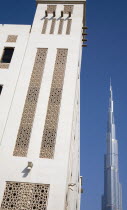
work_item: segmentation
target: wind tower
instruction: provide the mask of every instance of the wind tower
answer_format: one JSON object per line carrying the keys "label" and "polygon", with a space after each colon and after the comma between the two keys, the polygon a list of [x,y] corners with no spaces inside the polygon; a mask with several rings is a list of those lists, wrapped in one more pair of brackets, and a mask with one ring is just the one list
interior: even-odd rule
{"label": "wind tower", "polygon": [[80,74],[82,51],[82,47],[85,47],[86,38],[85,13],[85,0],[47,0],[36,0],[37,8],[32,26],[26,25],[0,25],[0,122],[0,208],[10,210],[70,210],[80,210],[80,204],[81,180],[80,173],[80,141],[79,134],[80,80]]}
{"label": "wind tower", "polygon": [[102,210],[122,210],[122,190],[121,185],[119,181],[119,176],[118,157],[118,142],[116,139],[115,124],[114,120],[113,101],[113,95],[111,83],[110,84],[110,91],[109,106],[108,115],[107,134],[107,152],[105,156],[104,157],[104,194],[102,197]]}

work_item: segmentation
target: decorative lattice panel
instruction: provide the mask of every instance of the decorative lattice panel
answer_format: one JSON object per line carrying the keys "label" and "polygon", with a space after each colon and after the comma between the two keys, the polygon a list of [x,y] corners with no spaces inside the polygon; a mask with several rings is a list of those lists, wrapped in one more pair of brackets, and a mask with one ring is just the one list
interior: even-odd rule
{"label": "decorative lattice panel", "polygon": [[48,18],[45,18],[44,21],[42,30],[42,34],[45,34],[46,32],[47,27],[48,23]]}
{"label": "decorative lattice panel", "polygon": [[47,113],[46,118],[43,135],[42,140],[41,148],[40,153],[40,158],[45,158],[52,159],[54,156],[55,145],[56,139],[57,129],[59,116],[60,106],[61,101],[62,93],[64,78],[68,50],[66,49],[58,49],[57,52],[54,71],[53,77],[50,94],[48,105]]}
{"label": "decorative lattice panel", "polygon": [[37,52],[33,69],[31,77],[29,86],[25,103],[21,121],[17,137],[15,148],[13,154],[15,156],[21,156],[23,157],[27,155],[27,154],[32,128],[35,113],[40,89],[45,63],[47,53],[47,49],[41,49],[41,48],[37,50]]}
{"label": "decorative lattice panel", "polygon": [[6,209],[7,210],[46,210],[47,208],[48,199],[49,189],[49,185],[41,184],[26,183],[14,182],[6,182],[6,186],[1,207],[2,210]]}
{"label": "decorative lattice panel", "polygon": [[50,34],[54,34],[55,26],[56,23],[56,19],[53,19],[51,24],[50,33]]}
{"label": "decorative lattice panel", "polygon": [[4,69],[8,69],[9,67],[9,63],[0,63],[0,68]]}
{"label": "decorative lattice panel", "polygon": [[47,12],[50,13],[54,13],[52,12],[56,11],[56,5],[47,5]]}
{"label": "decorative lattice panel", "polygon": [[64,21],[64,19],[60,19],[58,31],[58,34],[62,34],[63,27]]}
{"label": "decorative lattice panel", "polygon": [[71,31],[71,29],[72,19],[68,19],[67,24],[66,34],[69,35]]}
{"label": "decorative lattice panel", "polygon": [[7,41],[5,42],[16,42],[17,41],[17,37],[19,36],[14,35],[10,35],[7,37]]}
{"label": "decorative lattice panel", "polygon": [[64,14],[69,14],[70,11],[72,15],[73,11],[74,6],[72,5],[64,5]]}

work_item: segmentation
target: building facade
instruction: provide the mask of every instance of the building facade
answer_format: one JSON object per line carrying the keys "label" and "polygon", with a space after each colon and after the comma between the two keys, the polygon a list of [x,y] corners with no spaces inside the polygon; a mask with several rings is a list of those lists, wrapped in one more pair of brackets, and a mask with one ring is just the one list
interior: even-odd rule
{"label": "building facade", "polygon": [[102,197],[102,210],[122,210],[122,190],[121,185],[119,181],[119,175],[118,156],[118,141],[116,140],[115,127],[114,117],[113,108],[113,99],[112,88],[110,84],[110,92],[109,107],[108,116],[107,135],[107,152],[105,156],[104,157],[104,194]]}
{"label": "building facade", "polygon": [[34,209],[41,210],[80,210],[80,204],[81,180],[80,173],[80,142],[79,135],[80,79],[80,74],[82,51],[82,39],[84,42],[85,30],[85,0],[73,0],[64,1],[60,0],[52,1],[37,0],[37,7],[34,20],[32,26],[28,25],[0,25],[0,117],[0,209],[15,210],[30,210]]}

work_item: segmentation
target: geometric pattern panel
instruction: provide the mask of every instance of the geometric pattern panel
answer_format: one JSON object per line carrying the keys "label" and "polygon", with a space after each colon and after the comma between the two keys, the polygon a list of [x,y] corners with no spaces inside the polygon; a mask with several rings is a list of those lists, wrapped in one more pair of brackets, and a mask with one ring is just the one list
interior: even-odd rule
{"label": "geometric pattern panel", "polygon": [[53,13],[56,9],[56,5],[47,5],[47,13]]}
{"label": "geometric pattern panel", "polygon": [[52,19],[51,27],[50,30],[50,34],[54,34],[55,27],[56,21],[56,19]]}
{"label": "geometric pattern panel", "polygon": [[13,154],[14,156],[18,156],[23,157],[27,156],[27,153],[30,139],[33,123],[36,109],[39,93],[42,79],[43,73],[44,68],[47,54],[47,49],[38,48],[32,73],[31,77],[27,94],[24,107],[22,116],[19,129]]}
{"label": "geometric pattern panel", "polygon": [[66,34],[69,35],[71,30],[72,19],[68,19],[67,24]]}
{"label": "geometric pattern panel", "polygon": [[57,53],[56,58],[54,70],[52,82],[49,99],[48,103],[48,107],[46,117],[42,141],[40,152],[40,158],[42,158],[53,159],[54,157],[55,146],[56,140],[57,131],[59,116],[61,100],[63,87],[65,71],[67,59],[67,55],[68,51],[67,49],[57,49]]}
{"label": "geometric pattern panel", "polygon": [[9,67],[9,63],[0,63],[0,68],[3,69],[8,69]]}
{"label": "geometric pattern panel", "polygon": [[45,184],[24,183],[17,182],[6,182],[6,187],[4,193],[2,204],[0,209],[13,210],[45,210],[47,209],[49,190],[49,185]]}
{"label": "geometric pattern panel", "polygon": [[62,34],[63,27],[64,21],[64,19],[60,19],[58,31],[58,34]]}
{"label": "geometric pattern panel", "polygon": [[43,22],[42,34],[45,34],[46,32],[48,22],[48,18],[45,18],[44,23]]}
{"label": "geometric pattern panel", "polygon": [[64,5],[64,14],[68,14],[70,12],[72,15],[73,11],[74,6],[72,5]]}
{"label": "geometric pattern panel", "polygon": [[18,36],[14,35],[10,35],[7,37],[7,41],[5,42],[16,42]]}

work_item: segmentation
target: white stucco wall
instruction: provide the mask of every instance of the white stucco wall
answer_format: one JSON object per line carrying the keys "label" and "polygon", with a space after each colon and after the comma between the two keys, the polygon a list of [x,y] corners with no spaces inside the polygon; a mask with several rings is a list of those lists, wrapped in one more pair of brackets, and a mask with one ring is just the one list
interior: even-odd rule
{"label": "white stucco wall", "polygon": [[[6,122],[8,118],[9,111],[11,107],[12,100],[15,93],[15,90],[16,86],[20,73],[24,57],[26,48],[28,41],[29,34],[30,28],[31,26],[23,25],[25,26],[15,25],[1,25],[0,30],[0,59],[1,59],[3,52],[4,47],[13,47],[15,48],[14,52],[10,65],[8,69],[0,69],[0,85],[1,83],[3,85],[3,89],[0,98],[0,108],[1,106],[0,113],[0,144],[1,144],[3,133],[5,128]],[[17,35],[18,37],[16,42],[14,43],[6,42],[8,35]]]}
{"label": "white stucco wall", "polygon": [[[77,123],[78,110],[79,105],[75,106],[79,97],[79,93],[77,95],[76,91],[79,92],[79,79],[78,80],[80,57],[81,45],[81,41],[83,9],[83,5],[77,3],[74,7],[74,11],[72,15],[72,20],[71,35],[65,35],[66,22],[64,25],[64,34],[60,35],[57,34],[58,28],[58,21],[56,25],[55,34],[51,35],[49,33],[49,26],[46,34],[41,34],[43,19],[47,5],[38,4],[31,32],[29,35],[30,26],[20,26],[8,25],[0,26],[0,47],[0,57],[2,54],[4,46],[14,46],[15,50],[9,69],[0,69],[0,83],[4,85],[2,93],[0,97],[0,117],[0,141],[1,139],[0,152],[0,204],[2,200],[5,187],[6,181],[29,182],[36,183],[50,184],[50,189],[47,210],[65,210],[66,198],[66,194],[68,190],[69,179],[68,176],[70,168],[73,173],[73,177],[72,182],[77,182],[76,189],[71,195],[71,200],[75,200],[79,196],[77,192],[78,185],[79,163],[79,122]],[[47,106],[48,102],[53,74],[57,48],[64,48],[68,49],[68,53],[62,97],[57,134],[54,159],[43,159],[39,158],[39,155],[41,144],[47,110]],[[48,48],[48,52],[44,72],[35,116],[33,126],[27,157],[13,157],[13,152],[20,122],[31,75],[35,59],[37,48]],[[6,43],[7,35],[11,35],[11,33],[18,35],[17,43]],[[25,178],[23,171],[27,166],[28,161],[33,161],[33,167],[30,173]],[[63,5],[57,5],[56,18],[59,18]],[[69,210],[76,210],[76,203],[72,202],[67,208]],[[76,141],[72,140],[72,136],[75,136]],[[70,161],[70,156],[72,156],[72,161]],[[75,123],[75,129],[73,127]]]}

